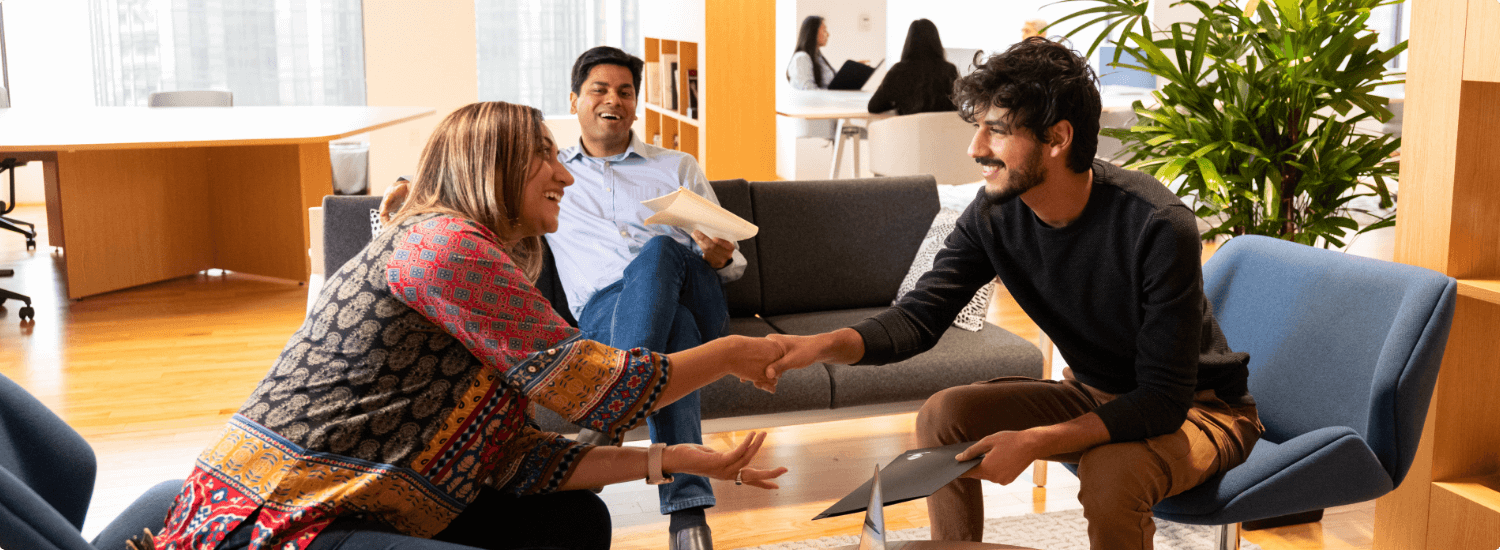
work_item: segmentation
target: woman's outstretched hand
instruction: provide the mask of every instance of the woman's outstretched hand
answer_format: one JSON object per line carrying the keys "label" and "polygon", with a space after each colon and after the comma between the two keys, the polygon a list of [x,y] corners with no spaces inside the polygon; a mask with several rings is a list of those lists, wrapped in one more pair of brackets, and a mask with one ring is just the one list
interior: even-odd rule
{"label": "woman's outstretched hand", "polygon": [[670,473],[688,473],[722,480],[739,481],[746,485],[767,489],[776,489],[780,487],[772,480],[789,471],[784,466],[769,470],[749,467],[751,461],[761,448],[766,434],[762,432],[753,432],[734,449],[721,452],[704,445],[680,444],[667,447],[663,457],[663,469]]}

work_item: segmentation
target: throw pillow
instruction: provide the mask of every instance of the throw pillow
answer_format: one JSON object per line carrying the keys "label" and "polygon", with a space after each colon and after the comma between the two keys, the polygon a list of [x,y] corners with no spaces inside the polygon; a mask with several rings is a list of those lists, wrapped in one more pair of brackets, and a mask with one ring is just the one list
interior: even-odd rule
{"label": "throw pillow", "polygon": [[379,208],[375,209],[371,209],[369,215],[372,237],[379,235],[383,227],[379,214]]}
{"label": "throw pillow", "polygon": [[[942,249],[945,240],[954,228],[960,212],[949,208],[942,208],[934,219],[899,289],[894,303],[914,288],[919,278],[932,268],[937,252]],[[989,304],[992,298],[993,286],[988,284],[981,287],[953,322],[953,326],[971,331],[979,331],[983,328]]]}

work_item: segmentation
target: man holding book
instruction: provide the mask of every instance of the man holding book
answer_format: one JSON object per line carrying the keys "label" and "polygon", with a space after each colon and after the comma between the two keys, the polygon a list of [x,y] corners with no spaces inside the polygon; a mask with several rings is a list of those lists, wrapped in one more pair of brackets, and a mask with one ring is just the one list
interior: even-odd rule
{"label": "man holding book", "polygon": [[[615,48],[602,46],[585,51],[573,65],[570,103],[583,131],[579,144],[559,152],[559,159],[576,179],[562,199],[558,230],[547,237],[572,314],[589,337],[622,349],[638,347],[664,352],[690,348],[723,335],[729,318],[721,284],[741,278],[747,264],[735,243],[672,226],[643,223],[654,212],[641,202],[671,193],[681,187],[718,202],[701,168],[692,156],[646,143],[632,132],[644,61]],[[687,550],[713,548],[703,511],[716,503],[707,479],[679,474],[673,482],[658,486],[662,513],[672,515],[670,548]],[[694,391],[648,419],[652,441],[670,444],[702,442],[699,397]],[[601,434],[587,431],[579,437],[594,443],[611,443]]]}

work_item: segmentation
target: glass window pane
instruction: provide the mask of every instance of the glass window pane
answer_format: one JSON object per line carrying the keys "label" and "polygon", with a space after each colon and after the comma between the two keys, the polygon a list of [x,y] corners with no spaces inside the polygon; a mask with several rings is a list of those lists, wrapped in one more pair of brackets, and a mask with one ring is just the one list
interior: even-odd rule
{"label": "glass window pane", "polygon": [[93,41],[96,103],[103,106],[143,106],[152,92],[186,90],[226,90],[233,93],[235,105],[365,105],[365,95],[361,0],[90,0],[91,33]]}
{"label": "glass window pane", "polygon": [[571,90],[571,68],[578,55],[596,45],[613,45],[640,57],[643,46],[639,31],[639,0],[475,0],[478,59],[479,99],[485,101],[504,101],[534,106],[550,117],[569,115],[568,95]]}

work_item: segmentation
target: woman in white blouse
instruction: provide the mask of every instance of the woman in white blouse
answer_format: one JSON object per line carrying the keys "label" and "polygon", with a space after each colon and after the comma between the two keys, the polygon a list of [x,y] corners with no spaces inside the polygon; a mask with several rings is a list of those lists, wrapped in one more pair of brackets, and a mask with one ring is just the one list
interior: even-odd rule
{"label": "woman in white blouse", "polygon": [[[821,48],[827,45],[830,34],[822,16],[810,15],[804,19],[799,30],[796,50],[787,68],[786,77],[792,87],[797,90],[811,90],[826,89],[836,73],[829,61],[821,54]],[[816,137],[832,142],[836,129],[835,120],[798,120],[795,133],[797,137]]]}
{"label": "woman in white blouse", "polygon": [[811,14],[802,22],[798,35],[796,50],[787,69],[787,77],[793,87],[799,90],[826,89],[836,72],[826,58],[821,53],[821,48],[826,46],[830,35],[823,17]]}

